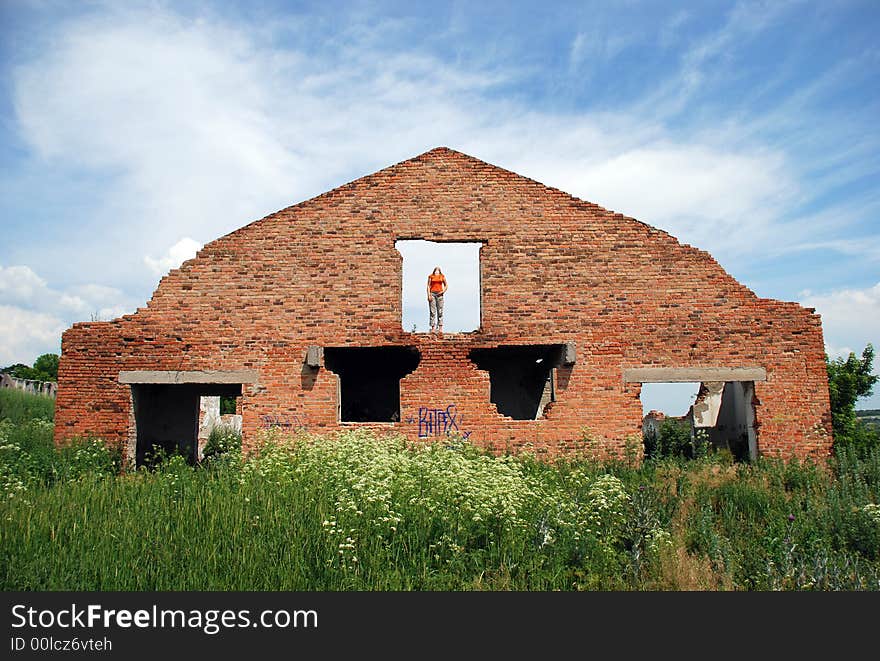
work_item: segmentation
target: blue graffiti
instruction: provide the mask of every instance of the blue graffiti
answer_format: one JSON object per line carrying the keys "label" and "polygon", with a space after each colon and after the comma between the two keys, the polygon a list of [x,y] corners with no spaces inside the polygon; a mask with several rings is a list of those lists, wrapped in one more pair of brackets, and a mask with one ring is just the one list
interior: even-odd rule
{"label": "blue graffiti", "polygon": [[[457,433],[466,439],[470,436],[471,431],[462,431],[461,426],[464,417],[462,413],[457,412],[454,403],[444,408],[438,408],[420,407],[418,415],[418,434],[419,438],[435,437]],[[411,416],[408,421],[416,422]]]}

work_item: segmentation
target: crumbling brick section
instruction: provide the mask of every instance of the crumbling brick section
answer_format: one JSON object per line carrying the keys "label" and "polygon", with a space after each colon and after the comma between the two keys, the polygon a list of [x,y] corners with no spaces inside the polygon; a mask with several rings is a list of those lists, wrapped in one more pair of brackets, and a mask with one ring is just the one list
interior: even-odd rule
{"label": "crumbling brick section", "polygon": [[[454,432],[486,447],[553,454],[577,449],[601,456],[625,454],[628,444],[641,453],[641,384],[623,382],[623,369],[645,367],[763,367],[768,378],[755,384],[755,415],[759,453],[788,457],[825,456],[831,447],[829,399],[819,316],[795,304],[760,298],[727,274],[712,257],[655,228],[450,149],[438,148],[256,221],[205,246],[197,256],[163,278],[146,308],[113,321],[76,324],[63,335],[56,414],[56,442],[78,435],[95,434],[130,448],[134,434],[131,386],[119,382],[122,371],[257,370],[258,382],[244,385],[240,407],[245,447],[253,447],[262,428],[277,426],[320,433],[356,426],[392,430],[429,442]],[[406,332],[401,325],[401,259],[394,242],[401,238],[459,242],[481,241],[481,328],[476,332],[438,337]],[[325,368],[306,365],[307,347],[384,346],[417,346],[421,356],[417,369],[400,380],[400,420],[380,423],[340,423],[337,376]],[[500,415],[490,400],[490,377],[469,359],[471,349],[515,345],[575,344],[576,361],[556,369],[555,400],[539,420],[514,420]]]}

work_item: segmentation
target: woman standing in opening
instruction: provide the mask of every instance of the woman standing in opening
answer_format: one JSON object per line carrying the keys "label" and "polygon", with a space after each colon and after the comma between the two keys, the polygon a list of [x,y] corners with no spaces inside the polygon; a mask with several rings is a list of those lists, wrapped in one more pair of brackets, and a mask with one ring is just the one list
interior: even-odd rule
{"label": "woman standing in opening", "polygon": [[427,287],[427,292],[429,305],[430,325],[430,332],[438,331],[442,333],[443,315],[443,298],[448,287],[446,279],[439,266],[434,268],[433,272],[428,276]]}

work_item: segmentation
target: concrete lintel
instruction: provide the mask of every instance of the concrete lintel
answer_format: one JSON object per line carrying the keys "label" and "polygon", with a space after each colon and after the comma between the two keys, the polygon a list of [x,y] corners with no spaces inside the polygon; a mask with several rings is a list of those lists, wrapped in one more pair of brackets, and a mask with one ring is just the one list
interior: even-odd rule
{"label": "concrete lintel", "polygon": [[258,371],[250,369],[244,370],[222,371],[119,371],[119,382],[125,384],[247,384],[256,383],[258,379]]}
{"label": "concrete lintel", "polygon": [[745,367],[733,368],[711,367],[684,368],[666,367],[648,367],[644,368],[627,368],[623,370],[623,382],[646,383],[691,382],[766,381],[766,370],[761,367]]}

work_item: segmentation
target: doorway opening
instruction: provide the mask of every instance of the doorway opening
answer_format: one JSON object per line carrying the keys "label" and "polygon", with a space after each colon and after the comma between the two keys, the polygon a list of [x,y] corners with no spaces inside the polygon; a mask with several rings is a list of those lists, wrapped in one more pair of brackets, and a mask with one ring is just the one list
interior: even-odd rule
{"label": "doorway opening", "polygon": [[137,467],[151,465],[163,456],[183,455],[190,464],[195,464],[198,459],[200,421],[203,401],[220,397],[239,397],[242,392],[242,384],[208,384],[200,383],[178,384],[156,383],[132,383],[131,388],[136,429],[135,452],[135,463]]}
{"label": "doorway opening", "polygon": [[642,386],[641,397],[644,417],[642,427],[647,455],[670,453],[693,453],[699,444],[708,444],[714,449],[730,451],[736,461],[748,461],[757,458],[757,441],[754,402],[754,381],[705,381],[698,383],[647,383]]}

